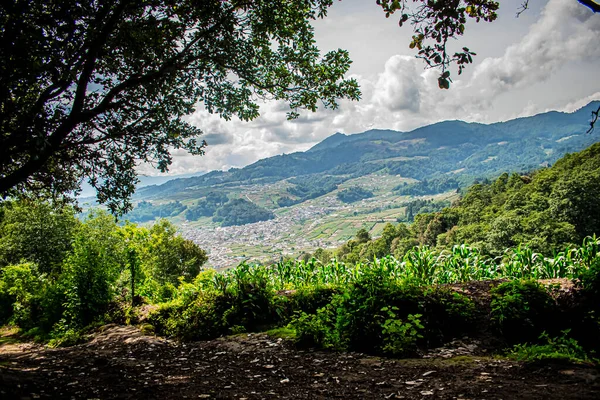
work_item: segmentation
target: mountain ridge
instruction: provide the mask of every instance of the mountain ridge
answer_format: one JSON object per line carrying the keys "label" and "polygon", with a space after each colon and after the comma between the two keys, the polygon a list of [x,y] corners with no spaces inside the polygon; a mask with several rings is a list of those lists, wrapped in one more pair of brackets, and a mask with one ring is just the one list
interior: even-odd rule
{"label": "mountain ridge", "polygon": [[[356,177],[379,171],[420,180],[451,173],[472,177],[489,176],[508,170],[526,170],[553,163],[565,153],[581,150],[598,140],[594,135],[583,135],[589,127],[589,115],[600,105],[600,101],[594,101],[571,113],[554,111],[488,124],[456,120],[439,122],[406,132],[381,129],[373,129],[360,133],[349,135],[337,132],[306,151],[280,155],[259,160],[245,167],[226,171],[212,171],[200,176],[169,181],[161,185],[151,185],[140,189],[134,197],[148,199],[180,192],[189,192],[201,188],[239,184],[255,184],[281,181],[297,176],[323,174],[345,177]],[[425,163],[419,157],[429,157],[430,161]]]}

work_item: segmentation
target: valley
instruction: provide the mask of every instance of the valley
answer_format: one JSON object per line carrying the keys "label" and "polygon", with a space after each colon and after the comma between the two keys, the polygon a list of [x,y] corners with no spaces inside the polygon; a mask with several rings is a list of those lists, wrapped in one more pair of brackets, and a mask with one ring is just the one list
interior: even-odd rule
{"label": "valley", "polygon": [[[412,197],[395,195],[388,188],[401,182],[410,180],[394,176],[374,174],[347,182],[331,193],[290,207],[275,208],[275,219],[237,226],[222,227],[205,218],[192,222],[182,220],[178,223],[183,236],[195,242],[209,253],[209,265],[218,269],[234,266],[242,261],[277,262],[282,258],[297,257],[306,252],[312,252],[316,249],[338,247],[354,236],[357,231],[363,227],[377,237],[387,222],[395,223],[405,218],[405,204]],[[359,184],[363,187],[370,187],[377,196],[350,204],[345,204],[336,198],[336,193],[351,184]],[[244,197],[257,204],[266,205],[272,203],[273,189],[271,185],[237,188],[239,196]],[[436,201],[456,199],[458,194],[450,192],[428,197]]]}
{"label": "valley", "polygon": [[[374,237],[379,236],[386,223],[411,222],[412,215],[407,215],[406,204],[416,200],[450,203],[460,197],[460,191],[476,181],[492,180],[504,172],[528,172],[552,165],[565,154],[582,150],[597,140],[595,136],[585,134],[588,115],[599,103],[593,102],[573,113],[551,112],[489,125],[456,121],[447,121],[423,127],[410,132],[374,130],[352,135],[336,133],[304,152],[285,154],[260,160],[244,168],[210,172],[201,176],[172,180],[161,185],[146,186],[138,190],[133,200],[138,204],[143,203],[146,209],[136,209],[124,217],[134,222],[151,224],[158,218],[167,218],[176,225],[185,238],[192,240],[206,250],[209,256],[208,265],[218,269],[232,267],[243,261],[269,263],[286,258],[296,258],[320,248],[336,248],[353,237],[359,229],[365,229]],[[261,213],[256,222],[238,224],[239,216],[226,223],[216,219],[217,210],[235,199],[240,199],[246,207],[237,211],[246,223],[250,205]],[[350,191],[368,195],[346,204],[339,193]]]}

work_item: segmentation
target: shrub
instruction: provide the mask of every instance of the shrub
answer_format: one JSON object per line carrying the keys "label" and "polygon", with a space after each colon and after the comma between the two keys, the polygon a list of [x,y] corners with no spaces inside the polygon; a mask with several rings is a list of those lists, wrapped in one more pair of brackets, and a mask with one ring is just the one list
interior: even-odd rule
{"label": "shrub", "polygon": [[45,284],[45,276],[39,274],[35,265],[31,263],[25,263],[23,264],[6,266],[1,270],[0,281],[0,323],[12,322],[27,331],[37,325],[38,319],[42,313],[41,306],[42,296]]}
{"label": "shrub", "polygon": [[316,287],[304,287],[298,290],[289,297],[289,301],[287,303],[287,310],[289,314],[296,312],[304,312],[310,314],[316,313],[318,309],[325,307],[332,302],[335,295],[342,293],[343,289],[333,286],[318,286]]}
{"label": "shrub", "polygon": [[336,314],[334,304],[332,303],[324,307],[320,308],[313,314],[308,314],[302,311],[297,313],[289,325],[296,333],[295,341],[297,345],[304,347],[316,347],[325,349],[344,350],[346,347],[341,338],[336,325]]}
{"label": "shrub", "polygon": [[586,352],[575,339],[568,337],[570,330],[564,330],[559,337],[552,338],[545,331],[540,335],[539,340],[542,344],[531,344],[527,343],[515,345],[509,352],[509,357],[521,361],[536,362],[534,361],[552,360],[565,361],[579,363],[589,363],[591,360]]}
{"label": "shrub", "polygon": [[155,332],[160,335],[175,337],[182,340],[196,340],[211,339],[219,336],[225,332],[222,315],[222,309],[219,309],[219,296],[216,291],[202,291],[191,303],[184,303],[178,299],[160,305],[158,309],[149,314],[147,322],[155,327]]}
{"label": "shrub", "polygon": [[428,346],[441,344],[448,340],[458,336],[461,336],[471,331],[475,319],[476,309],[475,304],[471,298],[450,289],[435,287],[424,290],[422,299],[420,303],[419,313],[422,314],[421,320],[424,326],[423,332],[423,338]]}
{"label": "shrub", "polygon": [[491,320],[496,329],[500,331],[506,340],[510,343],[533,341],[538,338],[543,331],[555,331],[558,324],[556,318],[557,308],[555,302],[542,285],[535,281],[513,281],[503,283],[492,290],[491,313]]}
{"label": "shrub", "polygon": [[580,279],[584,295],[586,296],[586,301],[597,308],[600,307],[600,257],[597,257],[590,262],[589,269],[583,271],[580,275]]}

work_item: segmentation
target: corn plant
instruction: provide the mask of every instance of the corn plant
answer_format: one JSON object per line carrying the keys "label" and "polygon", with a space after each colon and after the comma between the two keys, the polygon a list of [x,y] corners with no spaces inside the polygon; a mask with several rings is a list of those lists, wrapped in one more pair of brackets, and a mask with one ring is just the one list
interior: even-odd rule
{"label": "corn plant", "polygon": [[432,250],[427,246],[419,246],[421,247],[416,247],[410,250],[405,254],[404,259],[406,267],[406,271],[409,277],[422,284],[429,284],[436,283],[436,273],[438,269],[438,265],[441,258]]}

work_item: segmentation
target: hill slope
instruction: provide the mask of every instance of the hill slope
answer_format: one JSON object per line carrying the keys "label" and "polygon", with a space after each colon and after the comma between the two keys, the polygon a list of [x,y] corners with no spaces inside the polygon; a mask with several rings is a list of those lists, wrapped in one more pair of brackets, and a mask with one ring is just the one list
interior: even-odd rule
{"label": "hill slope", "polygon": [[[533,251],[549,257],[571,245],[579,245],[587,236],[600,235],[600,143],[596,143],[583,151],[565,156],[550,168],[539,170],[530,175],[504,173],[493,182],[479,183],[470,186],[463,197],[451,206],[436,212],[426,212],[416,215],[413,224],[408,227],[402,224],[384,226],[382,237],[372,240],[353,239],[338,248],[323,255],[315,253],[319,258],[327,260],[333,256],[344,262],[366,261],[392,254],[400,260],[409,249],[418,245],[450,250],[456,245],[468,244],[477,248],[484,254],[495,256],[505,256],[506,249],[526,245]],[[411,203],[428,203],[422,200],[416,200]],[[531,261],[536,258],[530,254]]]}
{"label": "hill slope", "polygon": [[573,113],[551,112],[488,125],[458,121],[445,121],[406,132],[383,130],[372,130],[353,135],[335,134],[306,151],[262,159],[242,169],[232,169],[226,172],[214,171],[202,176],[171,181],[159,186],[150,186],[140,189],[135,197],[141,199],[164,198],[176,199],[201,197],[202,188],[271,183],[297,176],[318,174],[339,176],[342,181],[378,172],[422,180],[451,174],[462,177],[464,182],[472,181],[474,177],[493,176],[505,171],[522,171],[535,169],[542,165],[552,164],[567,152],[580,151],[598,140],[597,135],[585,135],[591,111],[599,106],[600,102],[593,102]]}

